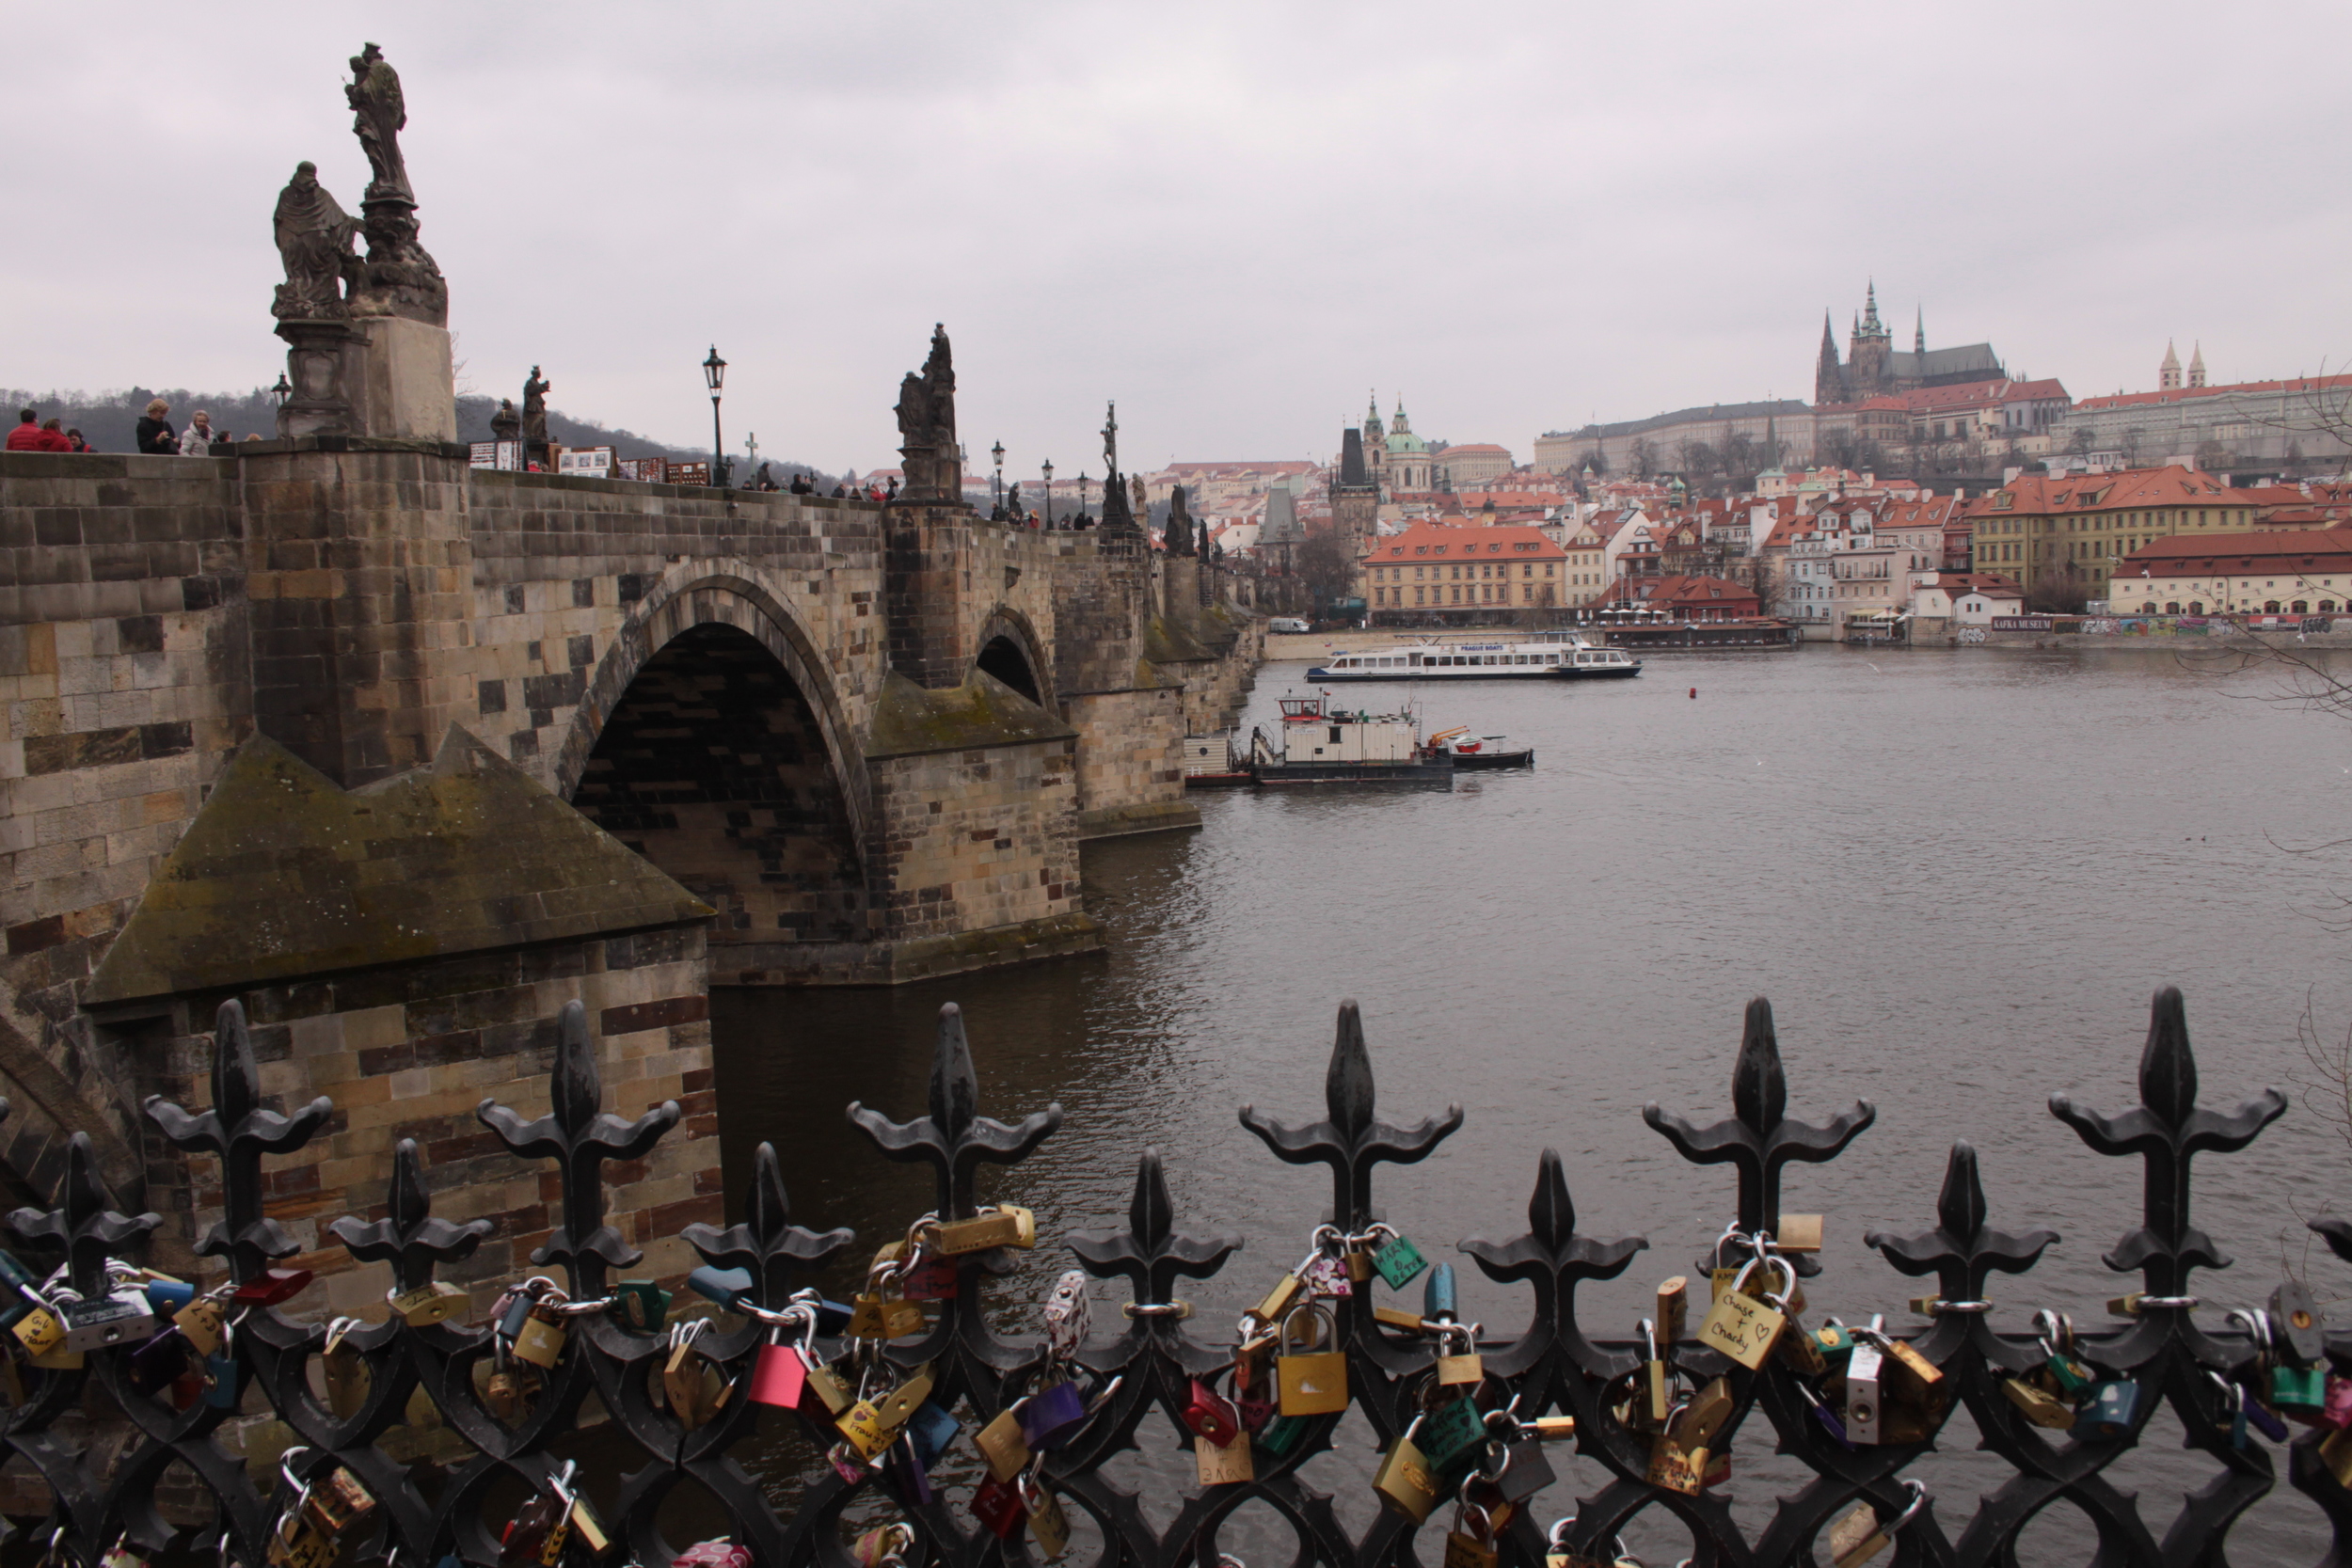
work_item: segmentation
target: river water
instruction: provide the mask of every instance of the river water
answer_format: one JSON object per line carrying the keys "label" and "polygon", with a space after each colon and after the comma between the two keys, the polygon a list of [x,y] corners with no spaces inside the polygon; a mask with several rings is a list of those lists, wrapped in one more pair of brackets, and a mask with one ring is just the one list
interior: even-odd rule
{"label": "river water", "polygon": [[[2297,1021],[2340,1037],[2352,1019],[2351,940],[2329,911],[2352,887],[2352,851],[2335,845],[2352,792],[2352,725],[2283,700],[2285,676],[2145,650],[1865,652],[1818,646],[1781,655],[1659,656],[1629,684],[1418,689],[1429,729],[1463,723],[1536,749],[1534,772],[1460,776],[1452,791],[1207,794],[1200,832],[1101,843],[1085,852],[1087,898],[1112,939],[1104,956],[888,990],[723,992],[715,1009],[723,1144],[738,1205],[758,1140],[775,1142],[798,1220],[882,1241],[929,1206],[927,1176],[880,1161],[841,1115],[854,1098],[903,1119],[921,1114],[938,1006],[962,1005],[988,1113],[1009,1120],[1058,1100],[1068,1122],[1025,1166],[983,1177],[983,1191],[1036,1208],[1041,1235],[1122,1219],[1141,1148],[1163,1148],[1183,1227],[1241,1231],[1248,1248],[1194,1294],[1216,1332],[1296,1258],[1329,1192],[1324,1170],[1279,1165],[1234,1117],[1243,1102],[1296,1121],[1318,1118],[1337,1001],[1360,1000],[1385,1116],[1406,1123],[1460,1102],[1467,1123],[1422,1166],[1382,1168],[1375,1193],[1394,1224],[1461,1271],[1466,1314],[1508,1334],[1525,1308],[1450,1250],[1455,1238],[1518,1234],[1541,1148],[1561,1151],[1583,1231],[1650,1240],[1624,1277],[1582,1291],[1581,1319],[1597,1337],[1629,1337],[1658,1278],[1687,1271],[1732,1212],[1729,1168],[1686,1166],[1639,1116],[1650,1100],[1703,1122],[1729,1115],[1729,1074],[1748,998],[1772,999],[1795,1114],[1817,1119],[1861,1097],[1880,1117],[1835,1164],[1789,1167],[1787,1207],[1829,1216],[1815,1311],[1911,1323],[1900,1304],[1917,1291],[1861,1243],[1867,1229],[1926,1230],[1952,1139],[1976,1143],[1995,1226],[2052,1227],[2064,1238],[2023,1281],[1995,1276],[1996,1323],[2020,1330],[2039,1305],[2101,1324],[2105,1299],[2137,1284],[2099,1263],[2138,1216],[2138,1164],[2097,1157],[2045,1109],[2057,1090],[2107,1112],[2129,1106],[2153,990],[2183,988],[2208,1105],[2280,1085],[2291,1110],[2244,1154],[2199,1158],[2196,1217],[2238,1261],[2201,1279],[2206,1302],[2257,1305],[2290,1266],[2334,1298],[2352,1272],[2306,1242],[2301,1218],[2352,1195],[2344,1141],[2312,1110]],[[2110,1476],[2137,1487],[2159,1536],[2182,1490],[2206,1478],[2166,1413]],[[2325,1540],[2317,1511],[2283,1485],[2232,1538],[2241,1560],[2314,1560]],[[1964,1412],[1923,1466],[1951,1532],[2006,1471],[1974,1457]],[[1370,1514],[1369,1453],[1310,1468],[1358,1522]],[[1787,1462],[1742,1454],[1741,1516],[1760,1525]],[[2061,1504],[2026,1539],[2034,1549],[2087,1557],[2081,1520]],[[1244,728],[1304,684],[1304,663],[1263,669]],[[1035,1301],[1069,1256],[1041,1244],[1011,1292]],[[1597,1483],[1598,1467],[1563,1455],[1553,1514]],[[1394,703],[1406,688],[1352,687],[1350,705]],[[1635,1545],[1670,1556],[1688,1545],[1664,1526]]]}

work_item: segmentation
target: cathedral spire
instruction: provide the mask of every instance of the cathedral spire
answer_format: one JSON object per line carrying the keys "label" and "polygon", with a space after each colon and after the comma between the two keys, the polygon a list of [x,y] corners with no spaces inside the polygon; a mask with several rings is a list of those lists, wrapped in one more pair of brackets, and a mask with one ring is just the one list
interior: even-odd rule
{"label": "cathedral spire", "polygon": [[2173,342],[2169,340],[2166,353],[2159,369],[2159,390],[2176,390],[2182,388],[2182,370]]}
{"label": "cathedral spire", "polygon": [[2208,384],[2206,368],[2201,356],[2201,342],[2194,344],[2192,358],[2188,367],[2187,385],[2190,388],[2204,388]]}
{"label": "cathedral spire", "polygon": [[1915,340],[1915,353],[1923,357],[1926,354],[1923,306],[1917,308]]}

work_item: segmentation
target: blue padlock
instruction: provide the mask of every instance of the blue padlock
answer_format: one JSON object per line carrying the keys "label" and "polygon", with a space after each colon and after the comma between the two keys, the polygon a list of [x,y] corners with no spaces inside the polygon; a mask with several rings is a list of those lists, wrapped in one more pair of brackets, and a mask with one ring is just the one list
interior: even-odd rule
{"label": "blue padlock", "polygon": [[917,1468],[927,1475],[935,1466],[961,1431],[961,1424],[949,1410],[933,1402],[920,1406],[910,1418],[906,1430]]}
{"label": "blue padlock", "polygon": [[1424,1286],[1423,1319],[1433,1321],[1452,1321],[1457,1316],[1457,1299],[1454,1273],[1452,1264],[1440,1262],[1430,1268]]}
{"label": "blue padlock", "polygon": [[742,1268],[723,1269],[707,1264],[694,1269],[689,1275],[689,1286],[698,1293],[723,1308],[732,1309],[739,1299],[752,1293],[754,1281],[750,1270]]}
{"label": "blue padlock", "polygon": [[883,1475],[908,1506],[930,1506],[935,1501],[935,1495],[927,1468],[912,1452],[910,1440],[904,1438],[893,1444],[884,1456]]}
{"label": "blue padlock", "polygon": [[2094,1384],[2089,1391],[2079,1411],[2077,1432],[2088,1428],[2087,1435],[2101,1438],[2113,1438],[2129,1434],[2136,1411],[2138,1389],[2136,1383],[2125,1381],[2106,1381]]}
{"label": "blue padlock", "polygon": [[167,1319],[188,1305],[195,1297],[195,1289],[192,1284],[175,1280],[151,1280],[145,1286],[145,1294],[151,1309],[158,1318]]}
{"label": "blue padlock", "polygon": [[206,1402],[217,1408],[233,1410],[239,1405],[238,1364],[232,1355],[216,1353],[204,1358],[204,1370],[206,1381],[203,1395]]}

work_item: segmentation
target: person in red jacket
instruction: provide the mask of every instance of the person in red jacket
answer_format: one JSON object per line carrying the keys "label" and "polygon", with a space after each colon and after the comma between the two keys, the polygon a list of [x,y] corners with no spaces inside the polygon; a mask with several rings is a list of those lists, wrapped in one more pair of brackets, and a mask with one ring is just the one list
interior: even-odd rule
{"label": "person in red jacket", "polygon": [[19,425],[10,431],[5,442],[5,451],[42,451],[37,410],[27,408],[21,411]]}
{"label": "person in red jacket", "polygon": [[61,429],[61,419],[53,417],[42,423],[40,433],[40,444],[35,450],[56,452],[72,452],[73,449],[72,443]]}

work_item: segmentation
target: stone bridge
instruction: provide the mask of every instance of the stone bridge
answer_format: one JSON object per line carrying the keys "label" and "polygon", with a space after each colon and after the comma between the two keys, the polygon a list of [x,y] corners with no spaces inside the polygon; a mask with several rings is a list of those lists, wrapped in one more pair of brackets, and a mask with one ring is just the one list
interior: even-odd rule
{"label": "stone bridge", "polygon": [[[405,1100],[353,1153],[375,1156],[395,1131],[463,1161],[479,1085],[542,1062],[562,1001],[579,998],[647,1091],[708,1112],[706,984],[885,983],[1100,946],[1078,881],[1082,838],[1189,826],[1178,741],[1235,707],[1259,651],[1254,582],[1154,548],[1122,508],[1082,532],[994,524],[951,499],[869,502],[472,468],[462,445],[353,434],[245,443],[217,457],[0,454],[0,792],[7,799],[0,1086],[15,1106],[0,1138],[0,1170],[27,1191],[54,1190],[62,1130],[88,1130],[117,1194],[163,1208],[188,1177],[147,1147],[135,1112],[148,1092],[205,1098],[180,1064],[222,999],[243,1001],[276,1092]],[[312,1208],[342,1212],[330,1154]],[[641,1212],[654,1229],[679,1218],[656,1194]],[[709,1145],[682,1169],[708,1191]]]}

